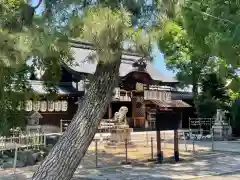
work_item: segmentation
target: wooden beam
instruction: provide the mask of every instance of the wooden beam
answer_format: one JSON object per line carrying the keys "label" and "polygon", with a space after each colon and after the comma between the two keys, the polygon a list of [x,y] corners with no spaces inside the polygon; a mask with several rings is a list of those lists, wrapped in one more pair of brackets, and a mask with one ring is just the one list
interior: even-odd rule
{"label": "wooden beam", "polygon": [[132,117],[134,124],[134,128],[136,124],[135,120],[136,118],[136,98],[134,97],[132,97]]}

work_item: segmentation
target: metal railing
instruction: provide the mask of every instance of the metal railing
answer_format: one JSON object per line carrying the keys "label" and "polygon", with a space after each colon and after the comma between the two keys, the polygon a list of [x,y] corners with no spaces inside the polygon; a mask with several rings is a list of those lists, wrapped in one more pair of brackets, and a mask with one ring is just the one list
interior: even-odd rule
{"label": "metal railing", "polygon": [[19,136],[15,136],[7,137],[6,136],[0,137],[0,151],[9,150],[15,149],[16,145],[20,148],[30,148],[37,149],[41,146],[46,146],[46,134],[32,133],[33,134],[29,134],[25,135],[21,134]]}

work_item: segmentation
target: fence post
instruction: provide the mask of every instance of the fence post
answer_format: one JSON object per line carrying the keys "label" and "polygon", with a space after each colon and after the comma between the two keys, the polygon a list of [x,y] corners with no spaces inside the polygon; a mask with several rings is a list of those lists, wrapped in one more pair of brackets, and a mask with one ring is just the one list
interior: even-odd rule
{"label": "fence post", "polygon": [[98,166],[98,141],[99,140],[95,139],[95,157],[96,169]]}
{"label": "fence post", "polygon": [[183,135],[185,147],[185,151],[187,152],[187,148],[186,139],[185,132],[183,132]]}
{"label": "fence post", "polygon": [[153,137],[151,137],[151,160],[153,160]]}
{"label": "fence post", "polygon": [[193,138],[193,143],[192,141],[193,147],[193,153],[195,153],[195,138]]}
{"label": "fence post", "polygon": [[125,139],[125,161],[127,165],[128,163],[128,150],[127,143],[127,139]]}
{"label": "fence post", "polygon": [[146,130],[146,147],[148,147],[148,142],[149,141],[148,134],[148,130]]}
{"label": "fence post", "polygon": [[60,131],[62,135],[63,132],[63,120],[61,118],[60,123]]}
{"label": "fence post", "polygon": [[14,162],[13,166],[14,172],[14,176],[16,172],[16,165],[17,161],[18,149],[16,141],[15,143],[15,149]]}
{"label": "fence post", "polygon": [[43,136],[44,140],[44,147],[48,146],[47,145],[46,139],[46,135],[45,132]]}
{"label": "fence post", "polygon": [[214,151],[214,130],[215,129],[211,128],[211,134],[212,138],[211,136],[212,144],[212,151]]}
{"label": "fence post", "polygon": [[28,134],[25,135],[26,141],[26,149],[29,149],[29,139],[27,138],[29,138],[28,135]]}

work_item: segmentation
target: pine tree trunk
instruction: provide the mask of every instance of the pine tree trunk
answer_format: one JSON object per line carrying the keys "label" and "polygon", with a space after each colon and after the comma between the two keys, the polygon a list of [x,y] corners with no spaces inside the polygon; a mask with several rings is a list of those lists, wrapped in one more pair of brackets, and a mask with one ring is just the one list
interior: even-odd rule
{"label": "pine tree trunk", "polygon": [[72,121],[63,135],[57,144],[55,145],[50,153],[39,167],[33,176],[33,180],[70,180],[81,161],[94,137],[98,127],[100,120],[103,116],[108,105],[111,100],[113,91],[116,86],[118,81],[121,53],[119,52],[114,55],[115,60],[107,62],[103,64],[98,64],[93,80],[90,85],[88,90]]}

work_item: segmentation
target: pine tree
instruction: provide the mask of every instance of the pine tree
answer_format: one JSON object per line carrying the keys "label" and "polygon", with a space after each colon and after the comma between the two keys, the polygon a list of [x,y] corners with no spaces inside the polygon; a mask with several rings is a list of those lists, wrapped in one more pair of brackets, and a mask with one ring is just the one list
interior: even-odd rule
{"label": "pine tree", "polygon": [[[99,121],[111,99],[113,90],[118,82],[118,78],[120,62],[123,51],[123,42],[127,40],[133,42],[135,51],[142,55],[142,60],[150,60],[151,45],[148,34],[148,29],[136,28],[138,24],[146,28],[147,21],[151,20],[150,16],[154,8],[153,4],[148,5],[148,1],[135,1],[101,0],[94,2],[90,0],[76,1],[72,0],[66,1],[39,0],[36,6],[34,7],[21,0],[11,1],[1,1],[1,10],[3,15],[0,22],[1,28],[1,34],[7,41],[1,39],[0,45],[9,48],[1,52],[1,67],[15,68],[18,73],[21,65],[25,65],[27,59],[32,58],[34,66],[44,70],[48,76],[45,83],[50,92],[54,91],[54,86],[59,80],[60,67],[63,62],[71,62],[71,49],[69,43],[69,38],[75,37],[80,38],[92,43],[96,51],[95,59],[98,63],[87,93],[84,97],[83,102],[79,105],[78,110],[67,130],[35,173],[33,179],[36,180],[44,180],[56,179],[67,180],[71,178],[82,158],[85,154],[97,130]],[[41,15],[36,15],[36,9],[44,2],[45,7]],[[1,91],[3,95],[5,91],[4,87]],[[9,56],[8,52],[12,52]],[[5,74],[1,71],[1,75]],[[9,80],[8,83],[12,84]]]}

